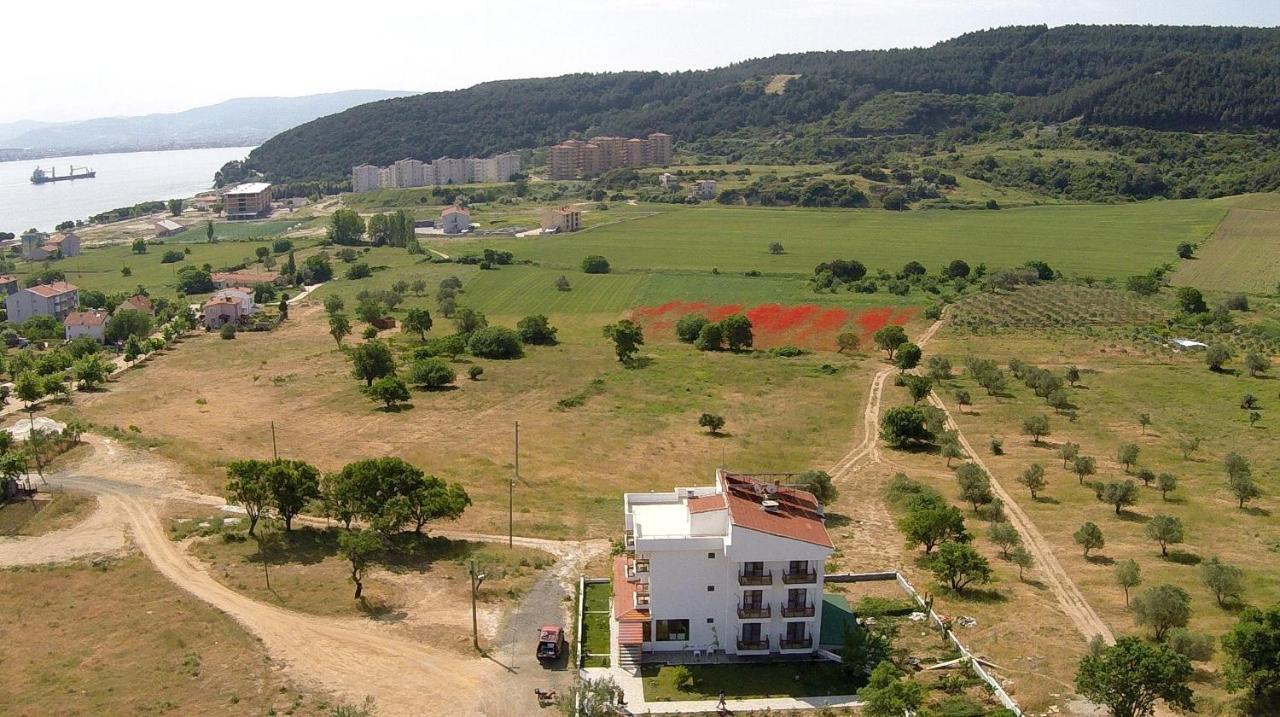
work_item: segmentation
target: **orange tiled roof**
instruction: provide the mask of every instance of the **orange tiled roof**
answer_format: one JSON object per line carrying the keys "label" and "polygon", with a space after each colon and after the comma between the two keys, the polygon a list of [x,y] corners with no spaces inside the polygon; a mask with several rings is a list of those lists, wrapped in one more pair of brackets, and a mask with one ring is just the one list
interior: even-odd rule
{"label": "orange tiled roof", "polygon": [[[778,486],[772,493],[768,493],[764,482],[751,478],[724,473],[723,478],[730,519],[733,525],[765,533],[798,540],[830,548],[834,547],[825,527],[818,502],[811,493],[801,490]],[[778,507],[772,511],[766,511],[761,504],[766,498],[778,502]]]}
{"label": "orange tiled roof", "polygon": [[469,211],[466,207],[462,207],[454,205],[446,208],[441,212],[442,216],[455,213],[461,213],[469,216]]}
{"label": "orange tiled roof", "polygon": [[720,494],[703,496],[692,498],[687,501],[688,512],[691,514],[723,510],[726,506],[724,496]]}
{"label": "orange tiled roof", "polygon": [[64,294],[79,289],[75,285],[62,281],[44,284],[28,288],[27,290],[46,298],[50,298]]}
{"label": "orange tiled roof", "polygon": [[638,583],[629,581],[627,575],[628,556],[617,556],[614,561],[613,580],[613,605],[614,617],[620,622],[642,622],[650,619],[650,612],[646,609],[638,609],[634,607],[634,596],[638,590]]}
{"label": "orange tiled roof", "polygon": [[95,311],[76,311],[68,314],[64,321],[64,325],[68,327],[79,326],[89,328],[102,325],[106,322],[107,316],[105,312]]}

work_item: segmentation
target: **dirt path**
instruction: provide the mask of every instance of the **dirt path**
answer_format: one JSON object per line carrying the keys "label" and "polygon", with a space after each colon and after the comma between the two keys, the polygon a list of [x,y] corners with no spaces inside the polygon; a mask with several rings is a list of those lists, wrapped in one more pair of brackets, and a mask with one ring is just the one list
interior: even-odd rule
{"label": "dirt path", "polygon": [[[991,486],[1005,506],[1007,517],[1019,532],[1025,544],[1031,552],[1063,611],[1087,640],[1100,635],[1109,643],[1115,642],[1111,630],[1093,609],[1053,553],[1051,546],[1011,495],[1006,492],[999,481],[993,480]],[[871,465],[893,463],[881,455],[878,442],[878,421],[883,399],[884,384],[895,371],[892,367],[879,370],[872,379],[864,415],[863,438],[829,471],[836,480],[848,480],[856,473]],[[947,426],[956,431],[962,446],[969,458],[990,475],[994,475],[963,433],[945,404],[935,393],[930,393],[929,402],[946,413]],[[891,517],[881,501],[873,501],[877,507],[873,515],[862,516],[863,520],[875,526],[883,524],[892,525]],[[936,334],[945,321],[945,317],[933,323],[917,338],[916,343],[923,348]]]}
{"label": "dirt path", "polygon": [[[565,689],[571,673],[546,673],[532,660],[534,628],[546,622],[567,623],[569,586],[587,562],[608,549],[607,541],[571,543],[517,537],[515,543],[548,551],[560,558],[555,567],[542,576],[499,635],[511,637],[494,646],[494,660],[464,657],[393,634],[392,628],[366,619],[316,617],[257,602],[215,581],[199,562],[168,537],[158,510],[168,498],[220,507],[223,499],[191,492],[172,479],[176,467],[161,459],[97,436],[85,436],[95,451],[53,477],[59,484],[97,494],[101,508],[78,526],[37,538],[0,544],[0,565],[59,561],[125,549],[125,533],[161,573],[182,589],[233,617],[262,641],[272,658],[285,665],[297,682],[314,685],[355,704],[372,695],[382,715],[454,714],[493,717],[529,714],[535,686]],[[503,542],[507,537],[435,530],[454,538]]]}

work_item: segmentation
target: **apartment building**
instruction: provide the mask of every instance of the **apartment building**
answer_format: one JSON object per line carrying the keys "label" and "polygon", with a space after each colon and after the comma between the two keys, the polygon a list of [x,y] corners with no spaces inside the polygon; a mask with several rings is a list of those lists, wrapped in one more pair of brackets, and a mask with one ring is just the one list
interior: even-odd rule
{"label": "apartment building", "polygon": [[439,185],[460,184],[467,184],[467,173],[468,165],[465,159],[459,158],[441,157],[432,162],[436,172],[436,180]]}
{"label": "apartment building", "polygon": [[367,164],[363,164],[352,168],[352,186],[354,192],[364,192],[373,191],[381,188],[381,168],[374,165]]}
{"label": "apartment building", "polygon": [[405,158],[394,163],[393,167],[395,172],[397,187],[415,187],[424,185],[424,165],[422,161],[410,158]]}
{"label": "apartment building", "polygon": [[567,140],[551,147],[549,151],[550,174],[552,179],[572,179],[582,177],[592,177],[620,167],[665,166],[670,164],[672,156],[672,136],[662,133],[652,133],[646,139],[609,136],[595,136],[586,141],[574,139]]}
{"label": "apartment building", "polygon": [[719,470],[712,486],[678,488],[668,493],[629,493],[623,496],[627,553],[614,560],[614,611],[623,668],[636,668],[645,658],[671,662],[711,658],[717,653],[745,656],[802,655],[814,653],[820,644],[824,566],[834,547],[825,527],[822,507],[810,493],[769,481]]}
{"label": "apartment building", "polygon": [[38,285],[20,290],[6,296],[5,301],[8,321],[15,324],[23,322],[35,316],[51,316],[61,322],[78,306],[78,286],[59,281],[49,284]]}
{"label": "apartment building", "polygon": [[704,179],[695,181],[691,195],[700,200],[709,200],[714,199],[717,193],[717,184],[715,180]]}
{"label": "apartment building", "polygon": [[579,210],[567,205],[558,208],[543,210],[540,225],[546,231],[560,233],[574,232],[580,228],[580,222],[581,214]]}
{"label": "apartment building", "polygon": [[225,216],[230,219],[250,219],[264,216],[270,213],[272,196],[271,189],[271,184],[263,182],[243,183],[223,193],[224,211]]}

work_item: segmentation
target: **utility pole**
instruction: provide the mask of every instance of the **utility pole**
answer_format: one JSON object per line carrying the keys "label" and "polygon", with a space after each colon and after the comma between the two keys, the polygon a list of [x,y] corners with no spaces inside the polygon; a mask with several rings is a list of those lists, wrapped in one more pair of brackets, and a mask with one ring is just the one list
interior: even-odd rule
{"label": "utility pole", "polygon": [[278,460],[278,452],[276,439],[276,435],[274,425],[274,421],[270,422],[272,440],[273,448],[273,459]]}
{"label": "utility pole", "polygon": [[477,593],[479,588],[486,576],[485,574],[477,574],[473,559],[469,564],[469,573],[471,581],[471,606],[473,630],[473,646],[477,651],[481,651],[478,640],[477,601]]}
{"label": "utility pole", "polygon": [[517,419],[515,422],[515,447],[514,474],[509,483],[509,548],[513,548],[513,496],[515,483],[519,478],[519,423]]}

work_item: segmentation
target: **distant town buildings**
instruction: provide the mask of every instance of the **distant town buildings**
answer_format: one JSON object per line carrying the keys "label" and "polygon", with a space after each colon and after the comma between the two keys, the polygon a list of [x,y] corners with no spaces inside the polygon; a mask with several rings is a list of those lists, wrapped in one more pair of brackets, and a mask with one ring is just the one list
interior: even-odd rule
{"label": "distant town buildings", "polygon": [[16,276],[10,275],[4,275],[0,277],[0,296],[7,296],[20,290],[19,282]]}
{"label": "distant town buildings", "polygon": [[542,215],[541,226],[546,231],[561,233],[577,231],[580,227],[580,211],[570,206],[565,206],[558,208],[545,210]]}
{"label": "distant town buildings", "polygon": [[592,177],[620,167],[667,166],[672,162],[672,137],[666,133],[651,133],[646,139],[599,136],[584,140],[571,139],[550,147],[549,154],[550,175],[552,179],[572,179],[582,177]]}
{"label": "distant town buildings", "polygon": [[8,321],[15,324],[23,322],[35,316],[51,316],[61,322],[78,306],[78,288],[74,285],[60,281],[49,284],[43,284],[23,289],[8,295],[5,300]]}
{"label": "distant town buildings", "polygon": [[265,216],[271,212],[271,184],[263,182],[241,184],[226,191],[223,196],[224,208],[224,214],[229,219],[250,219]]}
{"label": "distant town buildings", "polygon": [[441,157],[432,162],[424,162],[411,158],[402,159],[387,167],[364,164],[352,168],[352,186],[354,192],[366,192],[386,188],[400,188],[477,183],[497,183],[510,181],[512,176],[520,172],[521,166],[520,156],[516,153],[506,153],[487,158],[461,158]]}
{"label": "distant town buildings", "polygon": [[30,231],[21,235],[21,249],[23,258],[34,261],[38,261],[50,258],[70,257],[80,254],[80,242],[78,237],[72,232],[59,233],[51,236],[43,232],[35,231]]}
{"label": "distant town buildings", "polygon": [[471,224],[469,211],[466,207],[458,206],[450,206],[441,211],[440,227],[444,234],[458,234],[463,232],[470,228]]}
{"label": "distant town buildings", "polygon": [[716,180],[697,180],[694,184],[692,196],[700,200],[710,200],[715,198],[716,194]]}

